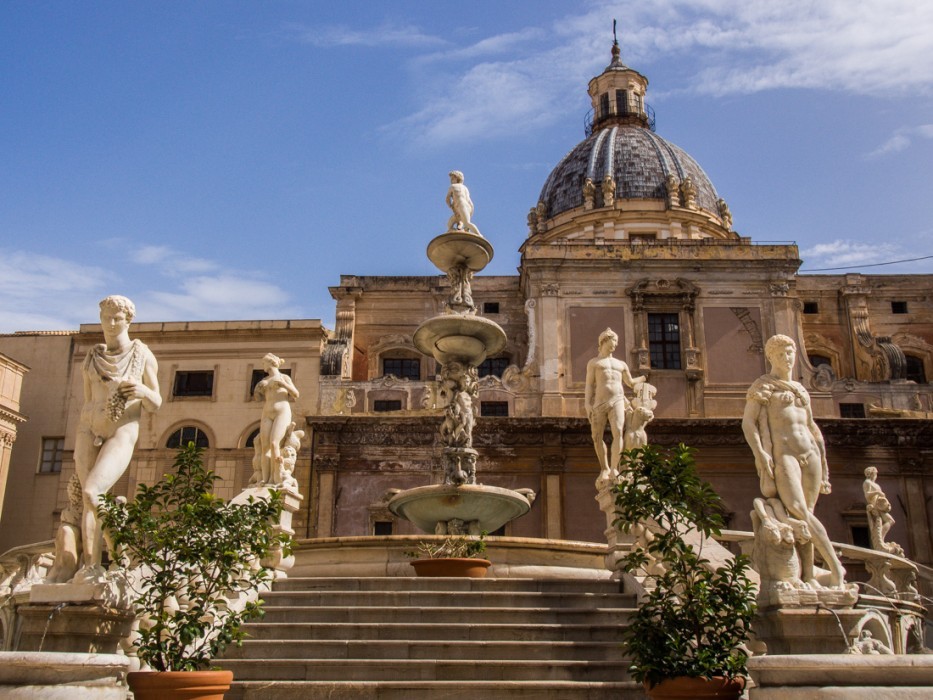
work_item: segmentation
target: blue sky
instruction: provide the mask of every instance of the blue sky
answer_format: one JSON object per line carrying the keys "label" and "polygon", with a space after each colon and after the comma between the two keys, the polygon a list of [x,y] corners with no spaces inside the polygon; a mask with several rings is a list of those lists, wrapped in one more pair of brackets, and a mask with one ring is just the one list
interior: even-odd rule
{"label": "blue sky", "polygon": [[0,331],[69,329],[96,320],[98,299],[115,292],[135,299],[139,321],[223,319],[319,318],[331,328],[335,311],[327,289],[343,275],[423,275],[437,272],[423,254],[428,241],[443,231],[449,213],[443,202],[450,168],[463,170],[477,209],[473,220],[497,248],[488,274],[514,274],[526,231],[525,218],[551,168],[583,137],[587,81],[609,62],[612,18],[618,19],[624,61],[647,76],[659,134],[685,149],[703,166],[734,215],[736,230],[756,241],[797,241],[807,270],[835,267],[885,274],[933,273],[933,259],[871,268],[865,265],[933,255],[933,3],[910,0],[653,0],[649,3],[473,0],[469,3],[417,2],[7,2],[0,9]]}

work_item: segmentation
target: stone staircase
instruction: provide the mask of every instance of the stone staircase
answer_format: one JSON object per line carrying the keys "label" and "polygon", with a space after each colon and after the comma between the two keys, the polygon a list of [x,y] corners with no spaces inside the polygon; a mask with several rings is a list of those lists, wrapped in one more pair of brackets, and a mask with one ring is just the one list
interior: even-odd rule
{"label": "stone staircase", "polygon": [[629,679],[619,637],[632,611],[633,597],[621,594],[617,583],[607,581],[380,577],[376,578],[290,578],[276,583],[265,597],[266,617],[247,626],[250,637],[242,647],[230,649],[217,665],[234,672],[235,682],[226,700],[371,700],[535,698],[539,700],[643,700],[642,688]]}

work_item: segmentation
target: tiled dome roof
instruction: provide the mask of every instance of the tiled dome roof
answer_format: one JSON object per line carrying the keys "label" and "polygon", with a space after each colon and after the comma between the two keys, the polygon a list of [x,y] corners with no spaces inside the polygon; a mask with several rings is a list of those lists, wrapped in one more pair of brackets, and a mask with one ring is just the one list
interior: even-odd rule
{"label": "tiled dome roof", "polygon": [[572,150],[553,170],[542,188],[539,200],[547,204],[546,214],[549,218],[583,205],[583,184],[588,176],[597,186],[608,173],[612,175],[616,185],[615,199],[649,199],[668,200],[666,178],[671,174],[675,176],[678,186],[688,175],[697,187],[696,203],[698,208],[719,216],[718,195],[712,183],[697,162],[682,149],[660,137],[648,128],[639,124],[616,124],[596,131]]}

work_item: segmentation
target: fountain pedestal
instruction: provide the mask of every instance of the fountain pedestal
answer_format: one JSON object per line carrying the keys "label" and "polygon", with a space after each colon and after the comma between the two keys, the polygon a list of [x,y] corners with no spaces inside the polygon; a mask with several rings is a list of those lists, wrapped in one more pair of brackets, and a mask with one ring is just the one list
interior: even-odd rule
{"label": "fountain pedestal", "polygon": [[[477,366],[489,356],[500,352],[506,345],[506,335],[501,327],[489,319],[477,316],[472,297],[471,281],[474,274],[484,269],[493,258],[493,247],[447,197],[455,215],[449,225],[458,226],[434,238],[427,247],[427,257],[448,276],[451,291],[446,304],[446,312],[423,322],[414,333],[413,343],[419,351],[434,358],[441,367],[439,377],[439,397],[446,410],[439,436],[443,449],[444,484],[407,489],[390,499],[388,506],[393,514],[410,521],[425,532],[437,534],[478,534],[496,531],[506,523],[528,512],[535,495],[476,484],[476,461],[478,454],[472,447],[472,434],[478,390]],[[459,205],[466,205],[472,216],[472,203],[462,181],[462,174],[455,170],[451,175]]]}

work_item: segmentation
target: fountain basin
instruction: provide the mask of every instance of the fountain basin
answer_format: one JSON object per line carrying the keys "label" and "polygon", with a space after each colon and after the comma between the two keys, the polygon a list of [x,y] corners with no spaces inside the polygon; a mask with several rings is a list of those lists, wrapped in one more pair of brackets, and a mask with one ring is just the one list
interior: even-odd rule
{"label": "fountain basin", "polygon": [[501,351],[506,345],[506,335],[502,328],[494,322],[483,317],[452,314],[445,314],[428,319],[421,324],[413,335],[413,342],[416,348],[424,354],[432,356],[440,363],[459,362],[473,366],[479,365],[489,355],[493,355]]}
{"label": "fountain basin", "polygon": [[476,521],[481,531],[493,532],[508,522],[528,512],[531,506],[529,500],[521,493],[504,488],[475,484],[457,485],[431,485],[405,490],[395,495],[388,503],[388,508],[393,514],[408,520],[427,533],[434,533],[438,523],[457,519],[468,523]]}
{"label": "fountain basin", "polygon": [[486,239],[477,234],[460,232],[447,232],[436,237],[427,246],[427,257],[440,269],[445,272],[453,267],[464,266],[471,271],[478,272],[486,267],[493,257],[493,247]]}

